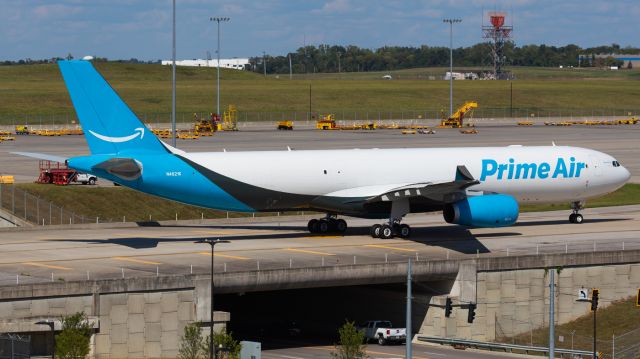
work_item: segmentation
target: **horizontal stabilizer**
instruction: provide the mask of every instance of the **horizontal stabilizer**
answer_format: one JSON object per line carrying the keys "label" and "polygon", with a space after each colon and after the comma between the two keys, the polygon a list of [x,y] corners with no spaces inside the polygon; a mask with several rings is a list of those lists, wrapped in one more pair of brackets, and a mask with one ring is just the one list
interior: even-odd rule
{"label": "horizontal stabilizer", "polygon": [[42,160],[52,161],[54,162],[65,163],[68,158],[58,156],[49,154],[36,153],[26,152],[11,152],[11,154],[15,154],[18,155],[37,159]]}

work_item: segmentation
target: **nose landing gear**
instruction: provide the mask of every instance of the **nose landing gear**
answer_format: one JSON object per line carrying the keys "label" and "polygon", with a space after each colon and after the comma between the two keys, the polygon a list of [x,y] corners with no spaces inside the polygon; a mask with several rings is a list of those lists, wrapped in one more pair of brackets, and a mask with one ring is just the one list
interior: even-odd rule
{"label": "nose landing gear", "polygon": [[577,202],[572,202],[571,205],[572,213],[569,217],[569,222],[572,223],[579,224],[583,223],[584,218],[583,217],[579,212],[584,208],[584,202],[579,201]]}

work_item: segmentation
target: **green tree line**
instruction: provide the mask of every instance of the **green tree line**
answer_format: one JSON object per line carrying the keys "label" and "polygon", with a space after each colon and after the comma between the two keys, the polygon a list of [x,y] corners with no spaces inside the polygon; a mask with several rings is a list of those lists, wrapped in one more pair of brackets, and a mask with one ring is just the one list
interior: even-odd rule
{"label": "green tree line", "polygon": [[[449,49],[445,47],[433,47],[425,45],[418,47],[387,46],[376,49],[369,49],[356,46],[323,45],[315,46],[311,45],[299,48],[294,52],[282,55],[269,55],[250,57],[249,70],[262,73],[266,62],[266,73],[289,74],[289,58],[291,58],[292,72],[298,74],[310,73],[347,72],[383,71],[425,67],[443,67],[449,65]],[[560,47],[543,45],[526,45],[519,47],[510,42],[505,45],[505,54],[508,65],[548,67],[565,66],[598,66],[619,65],[623,62],[611,58],[597,58],[596,55],[609,54],[639,54],[640,49],[631,47],[622,48],[617,44],[587,48],[583,48],[572,44]],[[465,67],[491,67],[493,62],[490,56],[491,51],[489,43],[479,43],[472,46],[453,49],[454,65]]]}

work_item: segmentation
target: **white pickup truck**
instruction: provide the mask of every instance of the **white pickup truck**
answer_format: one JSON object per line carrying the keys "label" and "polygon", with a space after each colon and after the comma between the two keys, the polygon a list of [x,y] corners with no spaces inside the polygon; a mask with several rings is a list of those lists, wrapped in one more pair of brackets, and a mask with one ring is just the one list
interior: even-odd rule
{"label": "white pickup truck", "polygon": [[384,345],[388,343],[403,343],[406,339],[406,328],[394,328],[391,322],[387,320],[372,320],[361,324],[358,328],[364,331],[365,335],[365,340],[368,342],[372,340],[377,341],[379,345]]}
{"label": "white pickup truck", "polygon": [[97,177],[89,174],[77,172],[73,180],[75,182],[79,182],[85,185],[87,184],[91,185],[95,185],[97,180]]}

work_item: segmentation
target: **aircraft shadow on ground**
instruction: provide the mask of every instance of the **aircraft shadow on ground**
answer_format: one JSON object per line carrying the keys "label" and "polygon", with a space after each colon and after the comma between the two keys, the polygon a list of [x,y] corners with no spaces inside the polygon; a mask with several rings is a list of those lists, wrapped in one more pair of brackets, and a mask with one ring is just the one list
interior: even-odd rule
{"label": "aircraft shadow on ground", "polygon": [[[258,240],[283,239],[321,238],[324,236],[304,233],[305,228],[299,227],[259,226],[235,226],[207,226],[208,229],[239,229],[270,230],[279,231],[279,233],[230,235],[205,235],[165,238],[134,237],[99,239],[49,239],[50,242],[65,242],[95,244],[113,244],[128,247],[134,249],[144,249],[155,248],[162,243],[193,242],[205,238],[219,238],[231,241]],[[465,254],[486,253],[491,252],[477,238],[482,237],[516,236],[521,234],[512,232],[489,233],[474,235],[467,228],[455,226],[442,226],[438,227],[413,227],[412,237],[406,241],[419,243],[433,247],[441,247],[453,251]],[[340,235],[345,237],[358,236],[369,236],[369,227],[353,227],[348,229],[346,233]],[[384,245],[386,240],[381,239],[379,244]],[[298,231],[293,233],[287,232],[292,230]],[[194,245],[194,251],[199,250]]]}
{"label": "aircraft shadow on ground", "polygon": [[[566,224],[570,224],[567,219],[555,219],[553,220],[536,220],[523,222],[519,222],[514,225],[514,227],[529,226],[559,225]],[[596,223],[602,223],[622,221],[628,221],[633,219],[631,218],[585,218],[583,224]]]}

